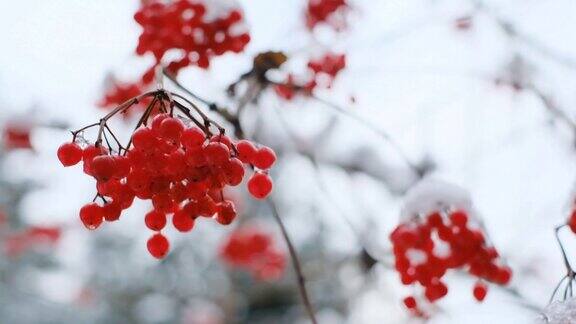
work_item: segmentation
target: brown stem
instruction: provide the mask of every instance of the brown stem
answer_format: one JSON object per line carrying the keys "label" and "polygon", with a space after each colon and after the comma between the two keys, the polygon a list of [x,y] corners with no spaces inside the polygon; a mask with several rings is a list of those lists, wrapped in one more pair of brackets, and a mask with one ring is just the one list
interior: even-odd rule
{"label": "brown stem", "polygon": [[318,323],[316,319],[314,310],[309,298],[306,286],[306,282],[297,253],[288,234],[284,224],[280,216],[276,205],[272,199],[268,198],[267,200],[272,210],[273,215],[275,219],[281,230],[283,236],[288,248],[297,277],[297,280],[300,294],[307,312],[310,319],[313,324],[317,324]]}

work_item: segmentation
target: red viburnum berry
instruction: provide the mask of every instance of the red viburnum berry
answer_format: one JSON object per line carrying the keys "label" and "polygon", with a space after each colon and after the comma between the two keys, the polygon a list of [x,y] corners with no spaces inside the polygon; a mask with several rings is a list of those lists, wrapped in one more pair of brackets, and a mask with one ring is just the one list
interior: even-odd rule
{"label": "red viburnum berry", "polygon": [[174,214],[172,219],[173,225],[178,231],[183,232],[187,232],[191,231],[194,225],[194,220],[192,217],[186,210],[183,209],[178,211]]}
{"label": "red viburnum berry", "polygon": [[168,252],[170,245],[168,240],[163,234],[158,233],[151,236],[147,242],[147,248],[150,254],[155,258],[160,259],[164,257]]}
{"label": "red viburnum berry", "polygon": [[241,140],[236,143],[236,148],[238,152],[238,159],[239,159],[244,163],[252,163],[257,151],[256,147],[249,141],[245,140]]}
{"label": "red viburnum berry", "polygon": [[154,210],[149,212],[148,212],[145,217],[145,223],[148,228],[154,231],[158,231],[162,230],[165,226],[167,222],[167,219],[165,214]]}
{"label": "red viburnum berry", "polygon": [[475,283],[473,290],[473,294],[476,300],[480,302],[482,302],[485,298],[487,293],[488,287],[483,282],[479,281]]}
{"label": "red viburnum berry", "polygon": [[175,141],[180,141],[180,138],[184,129],[184,125],[178,118],[169,117],[164,119],[160,125],[160,132],[161,136],[167,139]]}
{"label": "red viburnum berry", "polygon": [[413,296],[409,296],[409,297],[404,298],[403,302],[405,306],[409,309],[414,309],[417,307],[417,303],[415,298]]}
{"label": "red viburnum berry", "polygon": [[57,155],[62,165],[66,167],[75,165],[82,160],[82,153],[83,153],[82,149],[78,144],[74,143],[64,143],[58,148]]}
{"label": "red viburnum berry", "polygon": [[271,191],[273,186],[270,177],[266,174],[259,172],[255,172],[252,176],[248,182],[248,190],[252,196],[258,199],[263,199],[267,197]]}
{"label": "red viburnum berry", "polygon": [[109,222],[115,221],[119,219],[122,211],[122,209],[119,203],[113,202],[112,202],[105,204],[102,208],[102,213],[105,220]]}
{"label": "red viburnum berry", "polygon": [[206,136],[200,128],[196,127],[188,128],[182,132],[181,139],[182,145],[187,149],[192,149],[200,147],[205,142]]}
{"label": "red viburnum berry", "polygon": [[97,203],[91,203],[84,206],[80,209],[80,218],[85,227],[91,230],[98,228],[103,221],[103,217],[104,217],[102,209]]}
{"label": "red viburnum berry", "polygon": [[217,207],[218,211],[216,216],[216,220],[221,224],[224,225],[228,225],[232,223],[236,216],[236,211],[234,207],[234,204],[230,201],[226,200],[217,204]]}
{"label": "red viburnum berry", "polygon": [[115,160],[112,156],[106,155],[101,155],[94,158],[91,163],[91,171],[93,176],[98,180],[106,181],[110,179],[115,175],[116,171],[116,165]]}
{"label": "red viburnum berry", "polygon": [[275,163],[276,159],[276,155],[273,150],[268,147],[260,147],[262,148],[258,149],[252,160],[252,164],[256,167],[263,170],[271,168],[274,163]]}

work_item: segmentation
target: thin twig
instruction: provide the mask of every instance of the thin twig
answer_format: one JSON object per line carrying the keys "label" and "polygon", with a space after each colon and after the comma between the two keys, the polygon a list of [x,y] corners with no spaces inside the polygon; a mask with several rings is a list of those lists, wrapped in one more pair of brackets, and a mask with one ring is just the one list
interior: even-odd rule
{"label": "thin twig", "polygon": [[297,280],[300,294],[309,317],[313,324],[317,324],[318,323],[316,319],[314,310],[312,305],[310,301],[306,286],[306,281],[302,271],[301,265],[296,251],[288,234],[284,224],[280,216],[276,205],[272,199],[268,197],[267,201],[271,208],[274,217],[281,230],[283,236],[288,248],[297,277]]}
{"label": "thin twig", "polygon": [[[288,247],[290,256],[296,273],[298,286],[301,297],[307,313],[312,323],[318,324],[306,287],[305,278],[303,274],[299,258],[276,207],[275,203],[270,199],[268,199],[273,215],[281,230],[284,239]],[[200,97],[193,93],[181,84],[172,76],[164,70],[164,73],[176,86],[196,100],[201,102],[209,107],[213,111],[229,122],[234,127],[236,136],[240,139],[245,139],[245,134],[239,121],[238,115],[232,115],[225,109],[223,109],[216,104]],[[260,87],[256,90],[252,90],[248,91],[240,102],[236,112],[241,111],[244,106],[261,94],[263,88]],[[197,107],[183,96],[169,93],[185,101],[198,111],[201,116],[206,116]],[[191,117],[190,110],[184,112],[187,116]],[[180,104],[174,100],[176,107],[180,108]],[[218,124],[214,124],[221,129],[222,129]]]}
{"label": "thin twig", "polygon": [[416,174],[419,178],[422,174],[422,172],[418,166],[413,162],[411,160],[400,146],[388,133],[369,122],[368,121],[336,104],[314,95],[310,95],[310,99],[311,98],[340,113],[350,118],[355,120],[366,127],[385,140],[396,150],[399,155],[414,174]]}

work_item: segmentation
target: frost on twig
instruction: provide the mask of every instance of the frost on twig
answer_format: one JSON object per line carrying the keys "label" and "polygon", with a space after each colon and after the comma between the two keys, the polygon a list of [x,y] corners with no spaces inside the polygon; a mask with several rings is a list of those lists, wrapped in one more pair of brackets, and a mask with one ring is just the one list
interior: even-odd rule
{"label": "frost on twig", "polygon": [[576,298],[571,298],[564,301],[555,301],[545,308],[543,312],[535,323],[538,324],[569,324],[576,323]]}

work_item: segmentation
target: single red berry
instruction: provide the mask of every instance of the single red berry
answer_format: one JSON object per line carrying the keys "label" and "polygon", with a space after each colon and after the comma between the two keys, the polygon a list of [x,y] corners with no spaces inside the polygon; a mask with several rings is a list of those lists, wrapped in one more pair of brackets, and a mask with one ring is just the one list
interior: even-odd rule
{"label": "single red berry", "polygon": [[97,180],[106,181],[110,179],[115,175],[116,171],[116,165],[115,160],[112,156],[106,155],[102,155],[95,157],[92,161],[91,166],[91,170],[93,175]]}
{"label": "single red berry", "polygon": [[214,165],[221,165],[228,161],[230,157],[230,151],[226,145],[222,143],[218,142],[211,142],[205,146],[203,151],[205,155],[208,162]]}
{"label": "single red berry", "polygon": [[174,213],[172,220],[174,226],[178,231],[183,232],[187,232],[191,231],[194,225],[194,220],[192,217],[186,210],[182,209]]}
{"label": "single red berry", "polygon": [[236,143],[236,148],[238,152],[238,159],[239,159],[244,163],[252,163],[252,162],[257,151],[256,147],[249,141],[245,140],[241,140]]}
{"label": "single red berry", "polygon": [[261,147],[256,153],[252,161],[252,164],[258,168],[261,169],[265,170],[270,168],[275,163],[276,159],[276,155],[273,150],[267,147]]}
{"label": "single red berry", "polygon": [[210,138],[210,142],[218,142],[224,144],[231,150],[232,150],[232,143],[231,139],[227,136],[222,134],[219,134],[215,135]]}
{"label": "single red berry", "polygon": [[487,292],[488,288],[482,281],[478,281],[474,286],[473,290],[473,294],[476,300],[480,302],[481,302],[485,299]]}
{"label": "single red berry", "polygon": [[80,218],[85,227],[90,230],[94,230],[99,227],[103,220],[103,216],[102,207],[95,203],[90,203],[83,206],[80,210]]}
{"label": "single red berry", "polygon": [[188,149],[192,149],[200,147],[206,139],[204,132],[200,128],[196,127],[192,127],[184,130],[181,136],[181,142],[184,147]]}
{"label": "single red berry", "polygon": [[66,167],[74,165],[81,161],[82,159],[83,152],[79,145],[75,143],[64,143],[58,148],[57,155],[62,165]]}
{"label": "single red berry", "polygon": [[115,221],[119,219],[122,211],[120,204],[113,201],[104,205],[102,208],[102,213],[105,220],[109,222]]}
{"label": "single red berry", "polygon": [[459,210],[451,213],[449,217],[452,223],[453,224],[460,227],[465,227],[468,221],[468,216],[465,211],[461,211]]}
{"label": "single red berry", "polygon": [[403,301],[405,306],[409,309],[414,309],[417,307],[417,303],[415,298],[413,296],[409,296],[405,298],[404,299]]}
{"label": "single red berry", "polygon": [[165,226],[167,222],[167,219],[165,214],[155,210],[151,210],[153,211],[148,212],[145,217],[145,223],[148,228],[154,231],[158,231],[162,230]]}
{"label": "single red berry", "polygon": [[171,196],[167,193],[160,193],[153,196],[152,197],[152,203],[155,209],[162,212],[166,213],[170,213],[173,212],[174,204],[174,202]]}
{"label": "single red berry", "polygon": [[161,123],[166,119],[171,117],[167,114],[159,114],[154,117],[150,126],[153,131],[158,134],[160,133],[160,129]]}
{"label": "single red berry", "polygon": [[160,133],[164,138],[175,141],[180,141],[180,138],[184,129],[184,124],[180,120],[176,118],[168,117],[161,122],[160,127]]}
{"label": "single red berry", "polygon": [[231,201],[227,200],[226,200],[217,204],[218,212],[216,216],[216,218],[217,222],[223,225],[228,225],[232,223],[232,222],[235,218],[237,214],[234,205]]}
{"label": "single red berry", "polygon": [[245,173],[243,164],[239,159],[235,158],[231,158],[228,162],[224,167],[223,170],[226,176],[227,182],[230,186],[235,186],[241,183],[243,179]]}
{"label": "single red berry", "polygon": [[499,269],[497,274],[496,281],[498,283],[504,285],[508,284],[510,281],[512,276],[512,272],[510,268],[506,267],[503,267]]}
{"label": "single red berry", "polygon": [[272,190],[273,185],[270,177],[266,174],[259,172],[255,172],[252,176],[248,182],[248,190],[252,196],[258,199],[263,199],[267,197]]}
{"label": "single red berry", "polygon": [[158,141],[156,136],[153,132],[149,127],[141,127],[134,132],[132,136],[132,143],[134,147],[143,150],[151,150],[157,145]]}
{"label": "single red berry", "polygon": [[164,257],[168,252],[170,245],[168,239],[160,233],[158,233],[151,236],[147,242],[147,248],[150,254],[155,258],[160,259]]}

